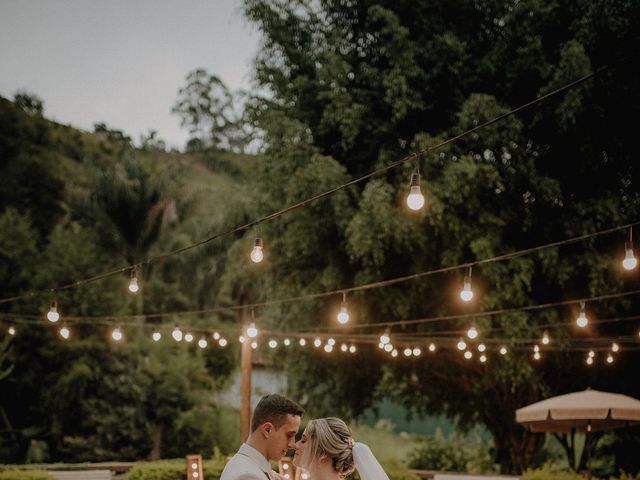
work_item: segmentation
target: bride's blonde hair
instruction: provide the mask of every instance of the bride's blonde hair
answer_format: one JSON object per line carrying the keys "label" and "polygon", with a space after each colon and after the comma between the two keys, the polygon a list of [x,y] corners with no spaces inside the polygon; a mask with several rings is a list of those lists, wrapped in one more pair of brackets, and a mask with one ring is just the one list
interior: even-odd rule
{"label": "bride's blonde hair", "polygon": [[334,468],[340,475],[345,477],[353,472],[355,468],[352,450],[353,444],[352,432],[342,419],[333,417],[310,420],[305,430],[306,439],[306,443],[302,457],[302,467],[307,469],[312,468],[315,463],[318,462],[321,456],[325,455],[331,459]]}

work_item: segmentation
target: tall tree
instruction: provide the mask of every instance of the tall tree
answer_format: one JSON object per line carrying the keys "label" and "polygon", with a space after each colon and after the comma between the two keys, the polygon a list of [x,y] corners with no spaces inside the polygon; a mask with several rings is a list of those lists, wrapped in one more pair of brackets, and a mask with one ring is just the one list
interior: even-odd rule
{"label": "tall tree", "polygon": [[188,74],[186,80],[187,84],[179,90],[177,99],[172,111],[180,117],[182,126],[187,128],[192,136],[189,142],[192,148],[197,144],[202,148],[231,149],[235,151],[242,151],[248,139],[236,109],[234,96],[218,76],[209,73],[203,69],[196,69]]}
{"label": "tall tree", "polygon": [[[426,214],[410,216],[398,213],[402,190],[415,164],[367,182],[337,215],[327,214],[328,199],[313,208],[322,209],[322,229],[335,232],[330,256],[326,256],[325,242],[309,243],[303,212],[291,216],[279,237],[290,244],[288,250],[306,253],[264,270],[265,292],[273,293],[274,285],[301,293],[330,277],[325,287],[347,286],[480,259],[636,220],[640,210],[631,145],[635,144],[626,117],[638,110],[637,61],[632,40],[640,31],[639,10],[633,2],[618,2],[614,8],[605,2],[469,2],[295,1],[245,0],[245,13],[263,32],[263,47],[256,58],[256,81],[271,96],[254,96],[248,110],[264,134],[269,180],[263,186],[265,197],[285,206],[298,176],[314,167],[315,155],[327,164],[337,161],[354,177],[472,127],[608,63],[608,70],[568,94],[480,131],[417,162],[422,170],[428,205]],[[466,426],[479,421],[492,433],[503,472],[522,472],[542,441],[514,423],[514,409],[547,395],[590,386],[612,387],[611,376],[583,370],[582,361],[569,351],[549,355],[541,365],[532,362],[529,352],[517,350],[517,340],[541,335],[541,325],[549,324],[560,347],[576,334],[561,324],[573,312],[552,309],[534,314],[517,313],[477,320],[480,331],[495,329],[510,340],[511,355],[505,360],[492,356],[488,367],[468,362],[455,353],[444,352],[429,362],[400,362],[390,367],[375,349],[369,350],[366,367],[347,371],[343,364],[354,360],[292,361],[293,384],[312,400],[357,415],[384,393],[393,392],[397,399],[421,413],[447,413]],[[572,248],[555,249],[474,270],[474,285],[483,291],[470,307],[454,301],[464,271],[386,288],[381,294],[362,293],[352,298],[360,324],[521,306],[616,291],[635,281],[620,275],[609,260],[624,237],[590,241]],[[302,308],[309,326],[316,325],[336,308],[333,300],[300,307],[283,308],[272,316],[281,326],[301,322]],[[400,326],[395,332],[447,337],[447,331],[465,332],[463,322],[450,322],[446,325]],[[637,309],[633,302],[606,302],[590,306],[598,316],[621,315]],[[619,380],[633,374],[629,366],[636,354],[628,352],[618,368],[617,389],[637,394],[633,385]],[[598,326],[600,335],[628,334],[628,325]],[[307,258],[325,257],[324,265],[307,265]],[[319,388],[317,378],[327,379],[328,389]],[[619,52],[620,57],[606,57],[606,50]],[[341,274],[326,278],[327,270]]]}

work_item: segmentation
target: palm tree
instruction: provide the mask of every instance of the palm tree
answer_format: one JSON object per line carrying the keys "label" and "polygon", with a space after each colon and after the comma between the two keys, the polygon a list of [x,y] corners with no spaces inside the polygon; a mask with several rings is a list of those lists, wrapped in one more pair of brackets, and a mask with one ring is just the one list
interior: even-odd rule
{"label": "palm tree", "polygon": [[150,250],[169,226],[177,221],[176,201],[167,194],[168,184],[165,177],[159,174],[154,175],[151,168],[145,165],[131,153],[125,153],[122,163],[109,167],[96,169],[96,182],[93,194],[93,202],[100,214],[106,218],[106,222],[114,249],[125,258],[129,264],[135,264],[147,258]]}

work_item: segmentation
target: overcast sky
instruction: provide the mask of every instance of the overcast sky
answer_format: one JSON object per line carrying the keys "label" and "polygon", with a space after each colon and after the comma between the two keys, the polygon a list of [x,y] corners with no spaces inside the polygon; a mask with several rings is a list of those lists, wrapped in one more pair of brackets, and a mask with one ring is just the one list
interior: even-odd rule
{"label": "overcast sky", "polygon": [[259,34],[242,16],[240,0],[0,0],[0,95],[10,99],[19,88],[36,94],[44,100],[46,117],[92,131],[94,123],[104,122],[110,127],[123,130],[137,141],[141,134],[153,128],[171,146],[183,147],[188,133],[179,128],[179,118],[171,113],[171,108],[188,72],[200,66],[219,76],[231,90],[249,87],[252,60],[258,48]]}

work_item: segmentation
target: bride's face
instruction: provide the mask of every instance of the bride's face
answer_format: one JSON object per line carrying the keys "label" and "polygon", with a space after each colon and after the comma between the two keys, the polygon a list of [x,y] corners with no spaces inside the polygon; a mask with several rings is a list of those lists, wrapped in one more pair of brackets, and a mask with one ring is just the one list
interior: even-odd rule
{"label": "bride's face", "polygon": [[302,435],[301,439],[295,443],[295,454],[293,460],[293,464],[297,467],[302,467],[301,463],[303,456],[305,445],[307,441],[307,434],[306,429]]}

